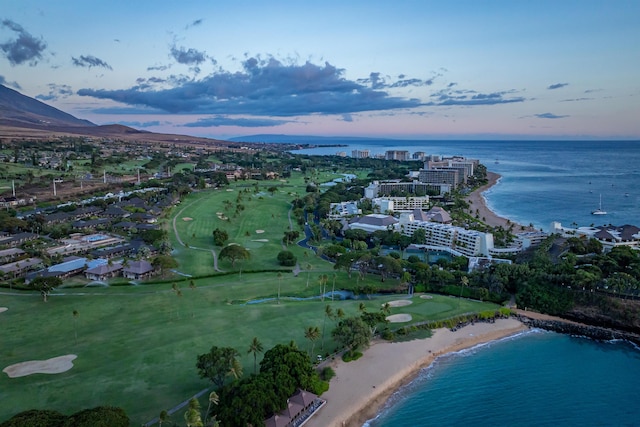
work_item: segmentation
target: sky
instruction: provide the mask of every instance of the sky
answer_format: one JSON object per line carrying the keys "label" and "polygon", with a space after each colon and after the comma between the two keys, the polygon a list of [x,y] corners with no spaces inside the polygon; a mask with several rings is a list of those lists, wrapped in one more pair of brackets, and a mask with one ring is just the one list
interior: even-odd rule
{"label": "sky", "polygon": [[439,0],[262,1],[70,0],[3,0],[0,10],[0,84],[96,124],[122,124],[147,131],[223,138],[259,134],[381,137],[407,139],[640,139],[640,0],[504,0]]}

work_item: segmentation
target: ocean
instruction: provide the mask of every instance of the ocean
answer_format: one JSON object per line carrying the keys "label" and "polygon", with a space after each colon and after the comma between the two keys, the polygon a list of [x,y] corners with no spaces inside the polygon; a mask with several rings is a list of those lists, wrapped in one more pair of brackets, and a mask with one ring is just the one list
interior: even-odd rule
{"label": "ocean", "polygon": [[532,330],[519,335],[441,357],[429,367],[422,370],[415,380],[392,395],[376,418],[367,422],[366,427],[461,426],[636,426],[640,425],[640,407],[637,403],[637,393],[640,382],[640,350],[625,342],[595,342],[589,339],[536,330]]}
{"label": "ocean", "polygon": [[[533,330],[520,335],[442,357],[422,372],[413,382],[397,391],[389,400],[375,419],[366,423],[365,427],[452,426],[493,426],[497,425],[538,426],[572,425],[595,426],[640,426],[640,407],[637,403],[637,393],[640,382],[640,349],[625,342],[600,342],[543,331]],[[323,147],[299,151],[307,154],[332,155],[344,150],[349,156],[353,149],[367,149],[374,155],[392,149],[446,156],[457,155],[479,159],[488,169],[501,175],[500,182],[484,194],[487,204],[493,211],[518,223],[549,231],[551,222],[557,221],[567,226],[640,224],[640,141],[456,141],[344,140],[345,147]],[[608,215],[591,215],[592,211],[600,206]]]}

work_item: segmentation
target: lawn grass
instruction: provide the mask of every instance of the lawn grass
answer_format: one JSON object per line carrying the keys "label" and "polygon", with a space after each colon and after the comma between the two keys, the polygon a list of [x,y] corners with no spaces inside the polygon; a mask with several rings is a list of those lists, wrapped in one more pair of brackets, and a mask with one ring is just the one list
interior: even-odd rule
{"label": "lawn grass", "polygon": [[[294,300],[321,294],[318,275],[330,276],[325,290],[331,290],[335,273],[336,289],[352,289],[358,284],[343,271],[336,272],[332,264],[295,245],[288,247],[297,257],[302,271],[297,276],[277,264],[276,257],[282,246],[283,233],[289,226],[287,215],[294,194],[304,195],[304,180],[299,173],[271,194],[266,189],[275,183],[259,181],[257,194],[254,182],[237,182],[222,190],[208,190],[191,194],[173,209],[166,224],[181,275],[173,274],[145,285],[58,289],[45,304],[36,293],[3,294],[0,305],[10,309],[0,314],[0,368],[24,361],[73,354],[78,356],[71,371],[54,375],[38,374],[13,379],[0,374],[0,421],[28,408],[53,409],[67,414],[99,405],[122,406],[136,426],[146,422],[211,385],[208,381],[200,379],[195,368],[196,356],[209,350],[212,345],[234,347],[239,351],[245,374],[253,373],[253,356],[247,352],[251,340],[256,336],[267,350],[277,344],[295,341],[304,351],[310,348],[303,331],[309,326],[323,327],[325,307],[329,304],[336,311],[340,307],[347,316],[357,315],[362,301],[368,311],[378,311],[385,302],[407,298],[402,295],[379,296],[361,300],[332,301],[328,299]],[[496,305],[440,296],[430,299],[412,298],[412,305],[391,308],[391,314],[410,313],[414,322],[444,319],[463,313],[494,309]],[[248,247],[252,258],[233,267],[222,259],[218,267],[227,274],[214,271],[212,250],[219,253],[220,247],[213,247],[212,230],[217,227],[227,230],[231,242]],[[316,352],[324,354],[336,350],[336,345],[329,337],[335,321],[327,321],[324,345],[319,341],[315,344]],[[226,211],[231,221],[220,220],[216,213],[225,211],[224,200],[232,200],[234,206]],[[369,275],[359,285],[380,286],[380,277]],[[232,218],[238,193],[245,208]],[[174,217],[178,236],[186,245],[180,245],[173,229]],[[262,299],[266,302],[251,304],[245,302]],[[171,287],[180,287],[180,297]],[[181,419],[182,410],[173,419]]]}

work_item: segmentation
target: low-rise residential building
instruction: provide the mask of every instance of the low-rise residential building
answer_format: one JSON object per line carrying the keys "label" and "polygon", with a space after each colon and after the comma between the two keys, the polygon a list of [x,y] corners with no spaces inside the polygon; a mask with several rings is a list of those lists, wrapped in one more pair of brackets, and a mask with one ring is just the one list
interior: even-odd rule
{"label": "low-rise residential building", "polygon": [[100,281],[104,281],[110,278],[118,276],[121,272],[123,268],[122,263],[115,263],[113,264],[105,264],[101,265],[91,268],[87,269],[84,273],[86,278],[90,280]]}
{"label": "low-rise residential building", "polygon": [[122,273],[124,277],[135,280],[142,280],[150,277],[154,274],[155,270],[150,262],[143,260],[138,261],[132,261],[128,262],[128,265],[124,266],[122,270]]}
{"label": "low-rise residential building", "polygon": [[389,212],[408,212],[417,209],[421,210],[429,207],[429,196],[414,196],[398,197],[389,196],[385,197],[381,197],[372,199],[373,208],[377,208],[378,212],[384,213]]}
{"label": "low-rise residential building", "polygon": [[376,231],[397,230],[398,228],[398,220],[392,216],[380,214],[372,214],[354,218],[349,222],[348,227],[350,229],[360,229],[372,233]]}
{"label": "low-rise residential building", "polygon": [[627,224],[622,226],[606,225],[594,227],[580,227],[574,228],[562,227],[561,222],[553,222],[551,225],[551,232],[559,234],[565,237],[579,237],[587,239],[592,238],[597,239],[602,245],[604,251],[608,251],[617,246],[627,246],[640,251],[640,229],[636,226]]}
{"label": "low-rise residential building", "polygon": [[348,202],[331,203],[328,216],[329,219],[339,219],[353,216],[362,214],[362,210],[358,207],[358,203],[355,201],[346,201]]}

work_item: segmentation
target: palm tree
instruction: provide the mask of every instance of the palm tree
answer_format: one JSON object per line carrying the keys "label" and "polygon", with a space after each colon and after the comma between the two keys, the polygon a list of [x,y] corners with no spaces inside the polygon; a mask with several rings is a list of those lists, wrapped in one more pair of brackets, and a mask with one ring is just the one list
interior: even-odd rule
{"label": "palm tree", "polygon": [[163,423],[169,421],[170,417],[167,411],[166,410],[162,410],[159,415],[158,424],[161,427],[162,427]]}
{"label": "palm tree", "polygon": [[381,310],[383,314],[388,315],[390,314],[390,310],[391,306],[389,302],[386,302],[386,303],[382,305]]}
{"label": "palm tree", "polygon": [[283,276],[281,272],[280,271],[277,275],[278,279],[278,284],[279,282],[278,289],[277,303],[280,304],[280,294],[282,278]]}
{"label": "palm tree", "polygon": [[360,302],[359,307],[358,305],[358,309],[361,313],[362,312],[366,311],[366,306],[364,302]]}
{"label": "palm tree", "polygon": [[321,300],[324,301],[324,296],[326,293],[326,284],[328,281],[328,275],[324,274],[323,274],[321,279],[323,286]]}
{"label": "palm tree", "polygon": [[229,371],[229,372],[235,379],[239,379],[242,375],[243,373],[242,366],[238,360],[234,358],[232,362],[232,365]]}
{"label": "palm tree", "polygon": [[208,415],[209,415],[212,404],[214,405],[218,405],[219,401],[219,397],[215,391],[212,391],[209,395],[208,401],[209,401],[208,407],[205,416],[204,424],[208,423],[207,422]]}
{"label": "palm tree", "polygon": [[254,357],[254,374],[257,374],[257,354],[263,352],[263,344],[259,341],[257,337],[254,337],[251,343],[247,353],[253,353]]}
{"label": "palm tree", "polygon": [[[460,284],[461,282],[460,291],[460,300],[462,297],[462,293],[465,286],[468,286],[469,282],[469,280],[467,276],[463,276],[461,279]],[[460,305],[459,303],[458,305]]]}
{"label": "palm tree", "polygon": [[311,346],[310,351],[310,357],[313,353],[314,345],[315,345],[315,341],[319,338],[320,334],[319,328],[316,326],[311,327],[311,326],[306,328],[305,333],[305,338],[309,339],[310,341]]}
{"label": "palm tree", "polygon": [[337,276],[337,275],[334,271],[333,275],[333,279],[332,292],[331,299],[333,302],[335,290],[335,284]]}
{"label": "palm tree", "polygon": [[324,339],[326,322],[327,318],[332,319],[334,315],[333,312],[332,308],[330,305],[326,305],[325,309],[324,311],[325,315],[323,319],[322,340],[321,341],[321,351],[325,350],[324,349]]}
{"label": "palm tree", "polygon": [[200,406],[198,401],[195,397],[189,400],[189,405],[187,410],[184,414],[184,417],[187,427],[203,427],[204,425],[201,418],[200,411]]}
{"label": "palm tree", "polygon": [[311,264],[307,263],[306,268],[308,272],[308,274],[306,286],[308,288],[309,285],[310,273],[312,269],[312,268]]}
{"label": "palm tree", "polygon": [[79,313],[78,311],[74,309],[72,313],[73,315],[74,323],[74,327],[75,343],[77,346],[77,318],[79,317]]}

